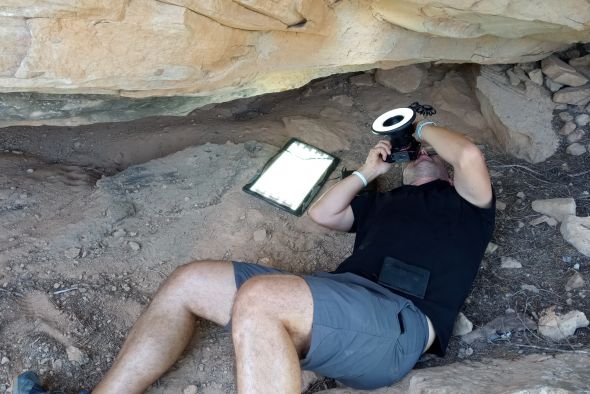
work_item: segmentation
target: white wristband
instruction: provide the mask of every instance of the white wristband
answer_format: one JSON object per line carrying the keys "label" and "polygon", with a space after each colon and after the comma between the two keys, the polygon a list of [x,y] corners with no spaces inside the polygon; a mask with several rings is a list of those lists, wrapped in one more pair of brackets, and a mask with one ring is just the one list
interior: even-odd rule
{"label": "white wristband", "polygon": [[358,171],[354,171],[353,174],[357,176],[362,182],[365,188],[366,186],[367,188],[368,183],[366,178],[365,178],[363,174]]}
{"label": "white wristband", "polygon": [[428,125],[432,125],[436,126],[437,125],[435,122],[431,121],[427,121],[423,120],[424,121],[420,121],[416,127],[415,135],[416,135],[418,141],[422,141],[422,128]]}

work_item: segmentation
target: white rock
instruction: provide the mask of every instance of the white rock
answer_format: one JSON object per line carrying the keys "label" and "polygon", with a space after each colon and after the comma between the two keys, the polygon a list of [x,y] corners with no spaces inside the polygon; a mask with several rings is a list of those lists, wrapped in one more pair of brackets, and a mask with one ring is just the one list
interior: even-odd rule
{"label": "white rock", "polygon": [[66,349],[67,356],[69,361],[81,365],[88,363],[89,359],[87,355],[82,351],[76,347],[72,346],[68,346]]}
{"label": "white rock", "polygon": [[560,112],[558,116],[559,116],[562,121],[566,122],[570,122],[574,120],[574,118],[572,114],[566,111],[562,112]]}
{"label": "white rock", "polygon": [[555,312],[555,306],[553,306],[544,310],[538,324],[538,331],[544,336],[554,340],[562,340],[574,334],[576,329],[582,327],[586,327],[590,324],[584,313],[576,310],[571,311],[564,315],[557,315]]}
{"label": "white rock", "polygon": [[549,78],[546,78],[545,81],[545,86],[552,92],[556,92],[562,88],[563,86],[563,85],[556,82]]}
{"label": "white rock", "polygon": [[588,114],[580,114],[575,117],[575,123],[579,126],[586,126],[589,122],[590,124],[590,115]]}
{"label": "white rock", "polygon": [[[555,153],[559,144],[559,139],[551,125],[553,114],[554,104],[545,89],[529,81],[526,85],[526,90],[515,88],[502,80],[503,74],[499,74],[493,68],[485,67],[480,67],[480,73],[476,80],[476,95],[479,100],[481,111],[488,125],[504,150],[508,153],[532,163],[542,162]],[[522,116],[523,113],[529,113],[529,111],[539,116]]]}
{"label": "white rock", "polygon": [[528,75],[531,80],[532,81],[538,85],[543,85],[543,77],[542,70],[540,69],[536,69],[529,72]]}
{"label": "white rock", "polygon": [[492,254],[498,249],[498,245],[492,242],[489,242],[486,248],[485,253],[487,255]]}
{"label": "white rock", "polygon": [[34,170],[30,168],[25,171],[29,174],[31,174],[35,171]]}
{"label": "white rock", "polygon": [[197,394],[198,390],[197,386],[193,385],[188,385],[190,386],[185,387],[183,391],[183,394]]}
{"label": "white rock", "polygon": [[574,122],[570,121],[566,121],[566,122],[561,128],[559,131],[559,134],[564,135],[568,135],[573,132],[576,128],[576,124]]}
{"label": "white rock", "polygon": [[133,251],[139,251],[141,249],[141,245],[138,243],[134,241],[130,241],[129,240],[128,245]]}
{"label": "white rock", "polygon": [[521,191],[522,192],[519,192],[516,194],[517,198],[522,199],[524,199],[526,197],[525,193]]}
{"label": "white rock", "polygon": [[522,264],[520,262],[513,258],[509,257],[502,257],[501,260],[501,268],[513,269],[522,268]]}
{"label": "white rock", "polygon": [[112,235],[114,236],[112,237],[119,238],[124,237],[126,235],[126,231],[123,229],[117,229]]}
{"label": "white rock", "polygon": [[536,200],[532,202],[531,206],[534,211],[551,217],[561,222],[568,216],[576,214],[576,204],[574,198],[553,198],[555,199]]}
{"label": "white rock", "polygon": [[472,331],[473,329],[473,324],[461,311],[457,316],[456,320],[455,321],[453,330],[452,335],[455,336],[461,336],[466,334]]}
{"label": "white rock", "polygon": [[258,243],[262,242],[266,240],[267,234],[265,229],[261,229],[256,231],[255,231],[253,235],[254,241]]}
{"label": "white rock", "polygon": [[496,203],[496,209],[500,211],[504,211],[505,210],[507,206],[505,202],[497,200]]}
{"label": "white rock", "polygon": [[552,227],[556,226],[559,222],[557,220],[551,217],[544,215],[530,221],[529,224],[533,226],[536,226],[542,223],[545,223]]}
{"label": "white rock", "polygon": [[73,247],[66,250],[65,250],[64,254],[67,258],[72,259],[73,259],[79,256],[81,251],[81,248],[75,247]]}
{"label": "white rock", "polygon": [[584,106],[590,102],[590,84],[579,87],[570,87],[564,88],[559,90],[553,94],[552,98],[555,103],[561,103],[575,105],[580,106]]}
{"label": "white rock", "polygon": [[410,65],[387,70],[380,69],[375,72],[375,81],[386,87],[396,90],[401,93],[407,93],[415,91],[420,85],[426,73],[423,67],[419,65]]}
{"label": "white rock", "polygon": [[566,148],[566,153],[567,153],[574,156],[578,156],[583,154],[586,153],[586,148],[585,146],[577,142],[570,145]]}
{"label": "white rock", "polygon": [[4,365],[10,362],[10,361],[7,357],[3,356],[0,362],[0,365]]}
{"label": "white rock", "polygon": [[584,137],[585,133],[583,130],[578,130],[580,129],[576,130],[567,136],[567,142],[571,144],[579,141]]}
{"label": "white rock", "polygon": [[568,216],[562,223],[560,227],[560,231],[565,240],[576,248],[578,251],[586,256],[590,257],[590,217],[584,217]]}
{"label": "white rock", "polygon": [[588,79],[579,73],[571,66],[564,62],[556,56],[552,55],[542,60],[541,65],[543,73],[556,82],[570,86],[581,86],[587,83]]}
{"label": "white rock", "polygon": [[571,290],[580,288],[585,286],[585,282],[583,276],[578,272],[574,272],[570,278],[568,280],[566,284],[566,291],[571,291]]}
{"label": "white rock", "polygon": [[524,290],[529,291],[536,294],[537,293],[539,293],[539,289],[535,286],[533,285],[523,284],[522,286],[521,284],[521,289]]}

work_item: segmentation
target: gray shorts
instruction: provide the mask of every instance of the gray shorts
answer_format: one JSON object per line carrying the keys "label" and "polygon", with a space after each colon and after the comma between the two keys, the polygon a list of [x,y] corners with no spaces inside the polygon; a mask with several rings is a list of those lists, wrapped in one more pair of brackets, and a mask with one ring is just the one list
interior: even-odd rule
{"label": "gray shorts", "polygon": [[[326,273],[318,273],[303,277],[312,292],[314,309],[310,349],[305,358],[300,361],[302,369],[316,372],[324,376],[336,379],[350,387],[358,389],[372,389],[390,385],[400,380],[412,369],[426,346],[428,339],[428,327],[426,316],[410,301],[367,279],[351,273],[336,274]],[[235,281],[238,288],[248,279],[256,275],[288,273],[273,268],[251,263],[234,262]]]}

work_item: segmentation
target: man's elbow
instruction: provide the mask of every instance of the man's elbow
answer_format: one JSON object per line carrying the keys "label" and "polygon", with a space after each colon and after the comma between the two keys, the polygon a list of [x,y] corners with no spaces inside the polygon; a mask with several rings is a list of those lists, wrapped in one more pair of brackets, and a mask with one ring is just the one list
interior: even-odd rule
{"label": "man's elbow", "polygon": [[456,166],[463,169],[472,167],[472,166],[483,163],[485,164],[485,159],[480,149],[472,143],[467,143],[462,149],[457,159]]}
{"label": "man's elbow", "polygon": [[323,214],[321,210],[314,206],[312,206],[308,211],[308,216],[316,223],[320,225],[325,226],[326,221],[325,214]]}

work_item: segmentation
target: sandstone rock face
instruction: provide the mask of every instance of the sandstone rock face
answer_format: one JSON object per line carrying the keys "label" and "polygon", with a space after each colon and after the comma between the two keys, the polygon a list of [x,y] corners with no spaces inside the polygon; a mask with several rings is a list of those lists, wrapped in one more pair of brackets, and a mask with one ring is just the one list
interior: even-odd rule
{"label": "sandstone rock face", "polygon": [[[491,0],[477,2],[450,0],[373,1],[295,0],[266,1],[262,0],[107,0],[35,1],[0,0],[0,92],[29,92],[59,94],[92,94],[131,97],[192,96],[192,108],[242,97],[300,87],[312,79],[332,74],[376,68],[390,68],[428,61],[490,63],[524,62],[541,59],[574,42],[589,41],[590,10],[586,0],[534,3],[524,0],[510,0],[500,4]],[[39,105],[36,110],[23,110],[8,116],[3,114],[4,125],[24,123],[31,118],[37,124],[64,119],[62,109],[50,111]],[[78,118],[77,123],[93,123],[93,119]],[[113,111],[113,119],[117,120],[118,111]],[[155,113],[171,113],[164,110]]]}
{"label": "sandstone rock face", "polygon": [[468,393],[572,393],[587,391],[590,378],[590,372],[587,354],[559,354],[555,356],[543,355],[530,355],[517,360],[504,360],[496,359],[479,362],[464,362],[451,364],[446,366],[413,370],[400,382],[392,386],[372,391],[364,391],[342,388],[321,391],[322,394],[352,394],[359,393],[388,394],[405,394],[432,393],[445,394]]}
{"label": "sandstone rock face", "polygon": [[489,67],[482,67],[481,73],[477,78],[477,96],[480,102],[482,114],[493,131],[498,142],[508,153],[533,163],[541,162],[553,154],[558,146],[558,138],[551,125],[554,104],[545,90],[531,81],[526,82],[524,88],[512,86],[504,75]]}

